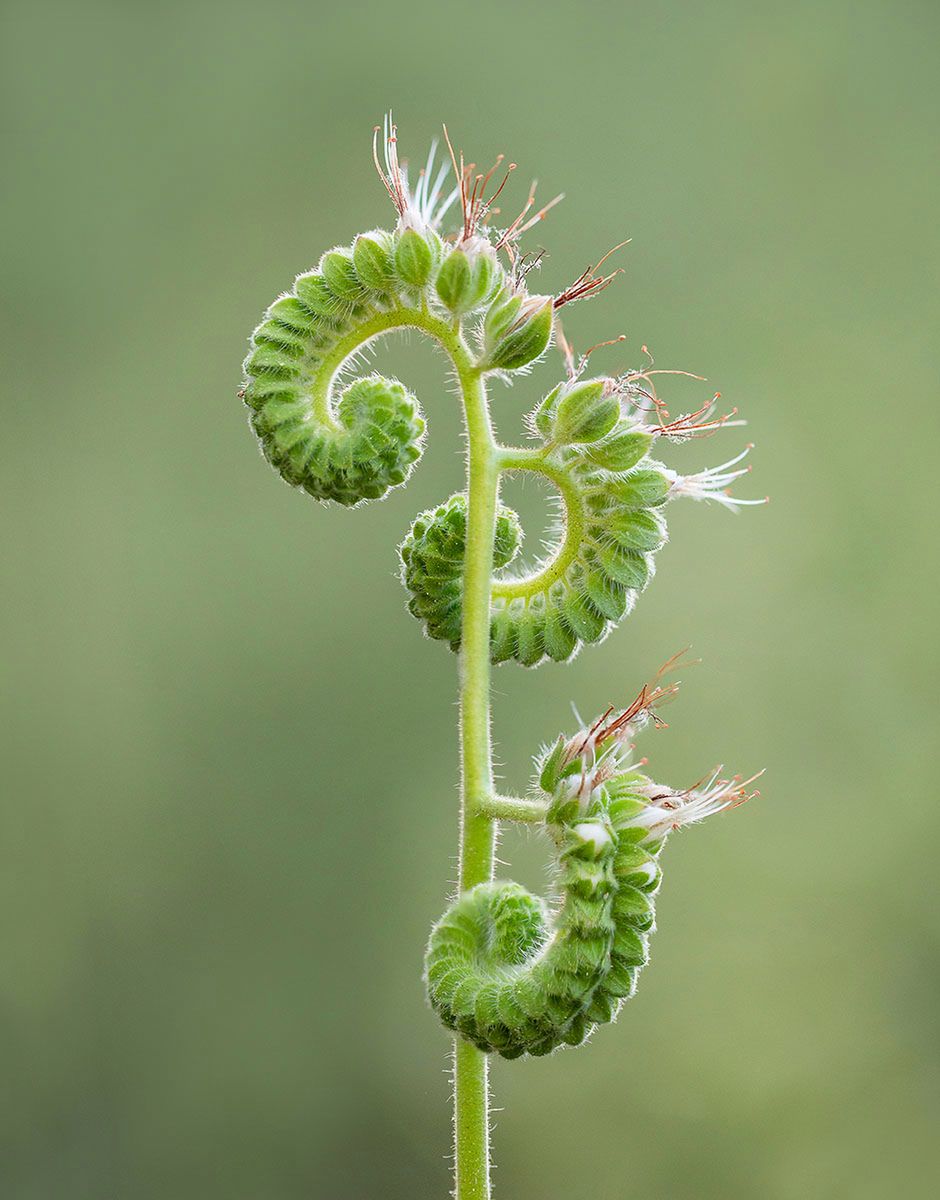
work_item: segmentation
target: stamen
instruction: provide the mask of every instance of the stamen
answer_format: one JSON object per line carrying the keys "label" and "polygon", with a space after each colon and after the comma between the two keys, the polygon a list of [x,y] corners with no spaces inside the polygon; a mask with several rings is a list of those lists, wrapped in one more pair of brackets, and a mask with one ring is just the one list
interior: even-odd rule
{"label": "stamen", "polygon": [[663,436],[674,442],[683,442],[695,437],[708,436],[719,429],[745,425],[746,421],[734,419],[737,415],[737,408],[731,409],[727,414],[716,418],[712,415],[721,396],[721,392],[717,393],[697,411],[684,414],[673,420],[665,422],[661,418],[669,415],[663,410],[657,409],[658,424],[644,426],[645,431],[659,436]]}
{"label": "stamen", "polygon": [[566,289],[554,299],[554,306],[556,310],[569,303],[596,295],[606,288],[622,270],[618,269],[606,276],[599,276],[595,273],[611,255],[628,243],[630,238],[615,246],[602,257],[597,264],[589,265],[581,275]]}
{"label": "stamen", "polygon": [[523,209],[502,235],[495,245],[496,250],[507,249],[532,227],[544,219],[548,212],[558,204],[564,197],[564,193],[559,194],[546,204],[532,217],[527,221],[523,221],[533,205],[537,186],[537,180],[533,180]]}

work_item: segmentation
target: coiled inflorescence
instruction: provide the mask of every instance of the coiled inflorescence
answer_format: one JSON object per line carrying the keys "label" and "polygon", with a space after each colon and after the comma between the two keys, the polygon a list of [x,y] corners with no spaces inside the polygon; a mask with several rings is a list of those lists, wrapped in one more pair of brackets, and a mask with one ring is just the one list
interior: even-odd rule
{"label": "coiled inflorescence", "polygon": [[[654,557],[667,539],[665,508],[677,496],[717,502],[729,508],[752,503],[729,496],[747,450],[720,466],[683,477],[652,456],[657,443],[708,434],[734,421],[714,415],[717,396],[698,411],[671,419],[655,390],[653,367],[585,378],[590,351],[577,360],[555,317],[560,307],[602,292],[615,276],[600,272],[606,256],[557,295],[535,294],[527,284],[542,255],[522,252],[520,240],[557,201],[533,212],[534,186],[520,215],[500,229],[492,223],[512,166],[479,173],[449,146],[456,187],[444,190],[449,167],[435,168],[434,147],[413,188],[398,157],[396,132],[389,116],[384,131],[384,165],[374,140],[375,165],[397,213],[394,230],[374,230],[328,252],[269,307],[252,337],[241,390],[264,455],[286,481],[320,501],[350,507],[377,499],[406,482],[424,448],[425,421],[416,399],[400,382],[375,374],[346,378],[357,357],[386,332],[414,329],[432,337],[448,355],[464,412],[467,452],[467,490],[418,515],[398,550],[409,609],[429,636],[460,652],[461,836],[458,895],[431,932],[424,965],[428,999],[446,1027],[454,1031],[456,1196],[488,1198],[487,1091],[477,1049],[512,1059],[581,1043],[631,996],[647,958],[663,845],[670,831],[742,802],[750,782],[713,776],[683,793],[656,785],[632,758],[632,737],[675,688],[653,682],[618,716],[611,710],[570,738],[561,737],[539,757],[534,795],[524,799],[495,795],[490,739],[490,662],[567,661],[585,643],[597,643],[629,612],[654,572]],[[566,377],[528,414],[525,446],[502,446],[494,433],[488,397],[489,381],[511,382],[543,357],[554,340],[563,350]],[[532,822],[548,837],[554,850],[555,896],[547,902],[511,881],[493,881],[494,819]],[[535,472],[554,487],[561,507],[554,543],[534,565],[522,565],[523,532],[517,514],[500,503],[500,480],[511,472]],[[441,223],[457,201],[460,218],[448,235]]]}
{"label": "coiled inflorescence", "polygon": [[[400,383],[375,375],[356,381],[342,392],[334,408],[330,402],[330,387],[335,369],[330,356],[343,355],[344,342],[358,343],[358,331],[388,309],[393,289],[407,287],[405,276],[395,272],[396,252],[402,246],[386,234],[371,234],[357,240],[352,249],[337,248],[323,256],[318,270],[297,276],[291,293],[278,298],[252,336],[252,351],[245,362],[246,384],[243,395],[252,412],[252,422],[266,457],[288,483],[302,488],[315,498],[348,506],[385,496],[389,489],[404,483],[421,454],[425,424],[415,399]],[[387,270],[379,285],[380,262]]]}
{"label": "coiled inflorescence", "polygon": [[[494,579],[491,608],[491,658],[496,663],[511,659],[532,667],[547,658],[564,662],[585,643],[597,643],[629,612],[654,572],[654,555],[666,541],[665,504],[682,494],[718,500],[729,507],[750,502],[731,499],[723,489],[747,470],[730,470],[743,455],[715,470],[683,478],[649,456],[653,443],[660,437],[682,438],[725,425],[726,418],[710,420],[711,406],[678,421],[649,423],[649,413],[630,402],[632,377],[582,380],[575,377],[554,389],[528,417],[529,428],[542,445],[504,458],[505,469],[537,471],[551,481],[563,499],[564,519],[556,545],[531,572],[512,572]],[[464,548],[453,529],[446,536],[447,554],[436,554],[437,524],[449,520],[454,500],[434,514],[423,513],[400,547],[403,583],[411,594],[410,611],[424,621],[428,636],[448,641],[454,651],[459,649],[461,578]],[[500,518],[516,529],[519,520],[511,510],[503,507]]]}
{"label": "coiled inflorescence", "polygon": [[[401,383],[375,374],[355,380],[334,395],[336,380],[363,345],[395,328],[417,328],[437,338],[466,373],[512,378],[542,356],[553,338],[556,309],[599,291],[613,279],[590,270],[557,297],[529,294],[526,281],[534,262],[518,251],[518,239],[549,207],[525,220],[531,204],[502,232],[486,225],[494,197],[484,198],[489,179],[454,163],[459,185],[444,197],[445,167],[435,173],[432,155],[413,192],[398,161],[394,128],[388,127],[385,168],[376,162],[400,218],[394,232],[372,231],[324,254],[316,270],[298,275],[290,292],[276,299],[253,334],[243,394],[264,454],[287,482],[322,500],[351,506],[381,497],[406,481],[423,450],[425,423],[416,400]],[[538,472],[559,491],[563,513],[556,545],[530,571],[507,569],[522,537],[516,513],[502,507],[497,526],[491,606],[491,659],[533,666],[546,659],[565,661],[585,643],[599,642],[630,610],[653,573],[654,556],[666,539],[665,502],[683,494],[736,506],[725,490],[746,469],[728,470],[740,460],[685,478],[649,457],[655,441],[711,432],[727,420],[711,418],[711,408],[669,422],[645,372],[583,380],[567,345],[568,379],[553,389],[528,417],[535,445],[501,452],[500,470]],[[431,637],[460,648],[466,527],[466,502],[458,496],[418,518],[399,550],[410,609]],[[440,236],[439,222],[459,195],[464,224],[450,240]]]}
{"label": "coiled inflorescence", "polygon": [[[557,387],[530,416],[530,426],[543,441],[536,453],[508,459],[508,469],[539,471],[559,490],[564,504],[564,528],[556,546],[533,571],[496,576],[491,607],[491,656],[495,663],[511,659],[532,667],[544,659],[567,660],[584,643],[598,642],[628,612],[653,573],[653,556],[667,538],[662,508],[673,486],[664,469],[646,458],[654,437],[640,422],[622,415],[616,380],[595,380]],[[452,586],[462,573],[463,549],[450,537],[447,556],[433,554],[435,525],[446,518],[440,509],[436,515],[423,514],[402,545],[403,583],[411,593],[410,610],[423,619],[429,636],[448,640],[454,650],[459,649],[459,590]],[[515,529],[518,517],[505,508],[502,517]],[[420,558],[420,571],[413,569],[416,557]]]}
{"label": "coiled inflorescence", "polygon": [[542,826],[554,845],[560,899],[554,909],[512,881],[483,882],[459,896],[432,930],[424,966],[429,1000],[444,1024],[481,1048],[509,1058],[549,1053],[560,1045],[579,1045],[597,1025],[613,1019],[624,1001],[634,993],[639,973],[647,961],[649,935],[654,926],[654,904],[661,877],[659,855],[669,832],[744,801],[750,781],[720,779],[717,772],[703,785],[678,793],[657,784],[631,764],[629,741],[645,717],[673,689],[645,688],[631,707],[614,719],[610,711],[570,739],[560,738],[541,759],[536,787],[545,802]]}

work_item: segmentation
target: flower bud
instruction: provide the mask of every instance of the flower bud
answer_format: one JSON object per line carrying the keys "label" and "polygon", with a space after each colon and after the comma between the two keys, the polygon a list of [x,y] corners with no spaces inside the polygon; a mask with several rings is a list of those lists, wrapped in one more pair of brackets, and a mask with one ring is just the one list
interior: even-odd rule
{"label": "flower bud", "polygon": [[621,480],[611,483],[610,492],[618,504],[624,508],[644,509],[662,505],[668,497],[673,482],[663,472],[652,467],[636,469]]}
{"label": "flower bud", "polygon": [[549,392],[531,413],[528,418],[532,425],[543,438],[548,439],[551,434],[557,402],[563,385],[559,384]]}
{"label": "flower bud", "polygon": [[553,303],[551,298],[533,297],[526,304],[515,323],[510,325],[507,331],[494,340],[485,363],[485,370],[517,370],[533,362],[543,354],[550,341],[553,324]]}
{"label": "flower bud", "polygon": [[395,250],[395,267],[400,278],[408,287],[423,288],[430,278],[434,263],[434,257],[431,247],[426,239],[414,229],[405,229],[398,238]]}
{"label": "flower bud", "polygon": [[487,349],[491,348],[498,339],[502,337],[517,320],[522,309],[522,298],[505,285],[497,294],[489,307],[484,319],[484,339]]}
{"label": "flower bud", "polygon": [[315,271],[296,277],[294,289],[297,296],[306,309],[318,316],[335,318],[338,314],[340,308],[336,296],[327,285],[322,276]]}
{"label": "flower bud", "polygon": [[570,831],[572,852],[588,860],[598,860],[611,854],[616,847],[613,833],[607,821],[598,818],[591,821],[584,821],[572,827]]}
{"label": "flower bud", "polygon": [[354,268],[352,255],[347,247],[330,251],[323,255],[320,264],[320,271],[327,286],[340,300],[351,303],[361,298],[363,293],[363,288]]}
{"label": "flower bud", "polygon": [[555,415],[553,432],[558,441],[565,444],[576,443],[592,443],[598,441],[612,430],[620,417],[620,405],[617,396],[608,392],[606,379],[599,379],[576,384],[566,389],[559,399]]}
{"label": "flower bud", "polygon": [[390,290],[393,281],[394,267],[389,245],[388,235],[380,230],[370,234],[364,234],[357,237],[353,247],[353,263],[358,277],[366,287],[382,292]]}
{"label": "flower bud", "polygon": [[317,318],[307,309],[300,302],[296,297],[287,295],[281,297],[271,305],[268,311],[269,317],[292,329],[302,333],[309,334],[317,329],[318,325]]}
{"label": "flower bud", "polygon": [[592,462],[603,469],[617,473],[627,471],[639,463],[648,451],[653,439],[652,434],[643,430],[624,427],[615,431],[612,436],[597,445],[592,445],[585,453]]}
{"label": "flower bud", "polygon": [[457,316],[470,312],[482,303],[491,289],[496,272],[496,265],[491,255],[486,253],[468,253],[459,248],[454,250],[445,258],[437,278],[436,285],[438,295],[447,308]]}
{"label": "flower bud", "polygon": [[467,256],[463,251],[457,249],[445,258],[436,282],[436,287],[438,295],[447,308],[456,314],[464,310],[464,305],[472,286],[472,275],[470,263]]}

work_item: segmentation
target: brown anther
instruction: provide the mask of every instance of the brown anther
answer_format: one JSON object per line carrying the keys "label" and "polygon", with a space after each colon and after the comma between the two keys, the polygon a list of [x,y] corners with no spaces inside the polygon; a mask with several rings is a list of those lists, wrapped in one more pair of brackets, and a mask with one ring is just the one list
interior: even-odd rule
{"label": "brown anther", "polygon": [[600,276],[596,274],[600,267],[618,250],[627,245],[630,239],[626,239],[612,248],[595,264],[590,264],[575,281],[554,300],[554,306],[556,310],[566,304],[595,295],[606,288],[618,274],[622,273],[620,268],[606,276]]}
{"label": "brown anther", "polygon": [[[737,408],[732,408],[729,412],[718,418],[710,417],[721,394],[716,393],[713,398],[703,405],[695,412],[684,414],[669,422],[659,421],[659,425],[651,427],[651,432],[657,435],[682,439],[699,436],[706,436],[720,429],[737,415]],[[658,418],[663,415],[657,412]]]}
{"label": "brown anther", "polygon": [[574,282],[553,300],[553,306],[556,311],[566,304],[582,299],[591,297],[606,289],[618,274],[622,273],[620,268],[606,276],[598,277],[593,275],[594,268],[589,266]]}

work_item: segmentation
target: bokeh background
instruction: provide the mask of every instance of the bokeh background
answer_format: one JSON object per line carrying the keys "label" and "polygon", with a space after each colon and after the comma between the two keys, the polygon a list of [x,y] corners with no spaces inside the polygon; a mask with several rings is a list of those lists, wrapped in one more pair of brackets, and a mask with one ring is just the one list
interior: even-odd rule
{"label": "bokeh background", "polygon": [[[393,104],[406,150],[419,157],[443,120],[477,162],[504,151],[519,162],[515,200],[531,175],[569,196],[531,243],[548,246],[543,287],[554,291],[620,238],[631,236],[618,286],[570,313],[568,331],[579,347],[626,331],[629,341],[594,360],[607,369],[639,364],[646,343],[660,366],[700,371],[708,385],[677,381],[666,393],[680,412],[717,386],[751,426],[675,452],[674,465],[719,461],[754,438],[752,494],[772,493],[772,505],[742,514],[676,505],[657,578],[628,623],[569,667],[496,672],[495,728],[506,787],[523,788],[535,747],[584,713],[630,697],[661,660],[689,641],[705,664],[685,674],[685,696],[644,745],[661,779],[687,784],[716,761],[767,772],[761,799],[670,844],[652,963],[619,1026],[550,1061],[494,1065],[498,1196],[808,1200],[935,1195],[939,1106],[936,514],[940,9],[910,0],[765,3],[423,4],[4,2],[0,32],[4,151],[2,244],[4,601],[0,1000],[4,1106],[0,1190],[11,1200],[350,1200],[443,1197],[449,1192],[447,1040],[422,999],[421,948],[454,877],[456,830],[455,661],[405,614],[394,549],[414,514],[461,485],[460,426],[441,360],[420,343],[389,342],[379,361],[413,385],[431,416],[430,449],[411,483],[380,506],[352,513],[326,511],[285,487],[260,460],[236,394],[246,337],[268,301],[327,247],[392,217],[370,161],[371,126]],[[493,411],[506,438],[560,370],[556,357],[512,390],[496,389]],[[506,836],[501,850],[515,877],[542,886],[545,849],[530,837]],[[511,488],[537,546],[546,496]]]}

